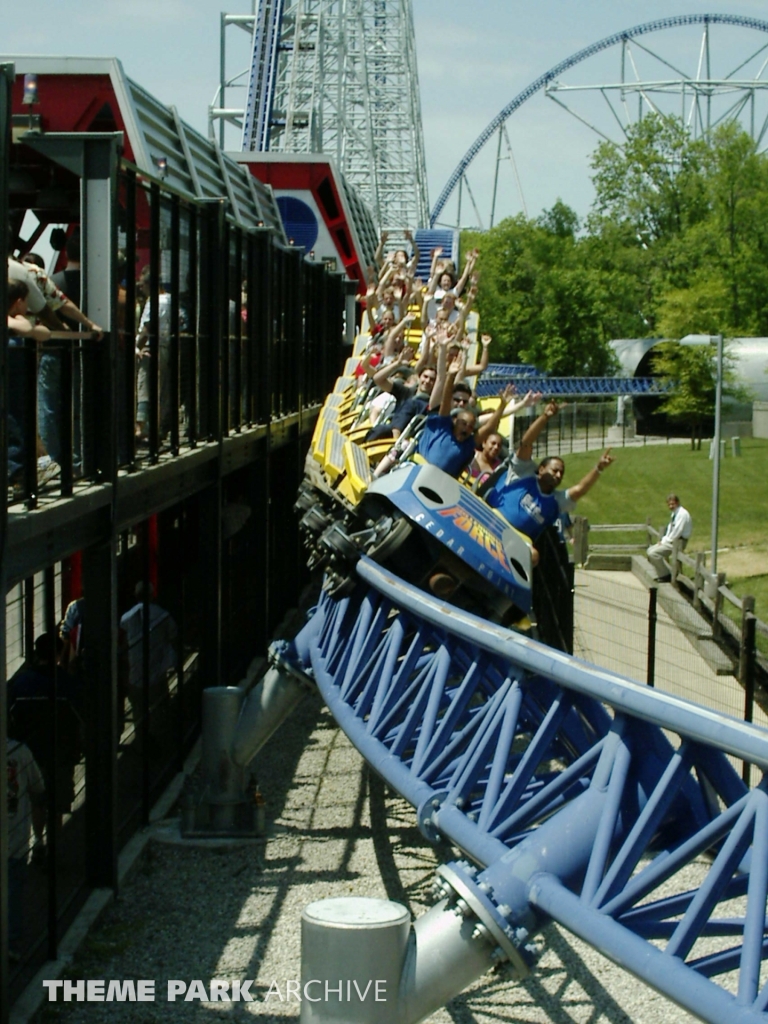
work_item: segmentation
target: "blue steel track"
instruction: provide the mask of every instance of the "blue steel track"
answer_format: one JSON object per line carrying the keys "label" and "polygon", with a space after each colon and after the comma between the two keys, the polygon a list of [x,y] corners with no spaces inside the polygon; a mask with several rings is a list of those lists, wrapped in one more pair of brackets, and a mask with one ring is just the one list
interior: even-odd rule
{"label": "blue steel track", "polygon": [[517,978],[534,968],[538,952],[534,936],[553,919],[695,1015],[714,1024],[767,1024],[768,988],[764,970],[768,884],[768,799],[765,776],[753,790],[746,787],[731,761],[743,759],[764,773],[768,765],[768,732],[688,702],[651,690],[438,601],[363,557],[356,568],[361,582],[349,597],[323,596],[301,633],[278,657],[312,675],[337,722],[375,770],[417,809],[419,827],[428,838],[447,837],[467,858],[439,869],[442,895],[474,915],[496,947],[493,959],[509,961]]}

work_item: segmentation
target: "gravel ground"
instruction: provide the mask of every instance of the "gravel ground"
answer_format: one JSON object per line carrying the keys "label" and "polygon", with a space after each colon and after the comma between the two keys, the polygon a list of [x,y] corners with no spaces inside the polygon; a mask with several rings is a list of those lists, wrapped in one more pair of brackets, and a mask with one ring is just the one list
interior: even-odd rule
{"label": "gravel ground", "polygon": [[[158,1021],[199,1022],[256,1017],[274,1023],[298,1018],[299,1003],[285,1000],[285,981],[300,977],[300,914],[307,903],[330,896],[365,895],[399,900],[417,916],[431,905],[429,890],[436,864],[452,856],[450,848],[429,846],[416,829],[413,810],[374,777],[318,698],[309,697],[257,758],[256,766],[268,803],[268,839],[215,848],[173,842],[176,831],[173,819],[159,824],[138,872],[106,913],[68,975],[75,979],[154,979],[157,986],[155,1003],[47,1003],[34,1020],[87,1023],[128,1021],[139,1024]],[[547,949],[535,974],[526,983],[514,985],[502,974],[489,974],[431,1018],[431,1024],[496,1024],[500,1021],[550,1024],[686,1024],[690,1017],[563,931],[551,927],[546,934]],[[254,979],[252,1003],[166,1002],[167,979]],[[273,982],[277,982],[284,1000],[264,998]]]}

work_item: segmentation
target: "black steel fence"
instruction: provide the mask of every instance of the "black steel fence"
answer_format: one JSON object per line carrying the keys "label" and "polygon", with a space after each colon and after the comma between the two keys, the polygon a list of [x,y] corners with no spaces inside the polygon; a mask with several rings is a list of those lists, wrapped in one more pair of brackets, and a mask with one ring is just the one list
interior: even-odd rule
{"label": "black steel fence", "polygon": [[[114,312],[111,329],[101,337],[85,331],[54,332],[44,344],[14,337],[9,352],[10,502],[37,508],[42,493],[49,498],[72,495],[76,485],[113,480],[116,471],[131,471],[301,410],[323,399],[338,372],[344,285],[341,276],[305,259],[302,250],[284,246],[270,229],[247,230],[230,218],[226,201],[198,203],[170,191],[124,164],[119,173],[115,197],[116,249],[110,285]],[[48,456],[62,468],[59,476],[47,481],[40,459]]]}
{"label": "black steel fence", "polygon": [[[183,764],[199,733],[202,687],[237,683],[298,595],[306,577],[293,507],[314,415],[343,365],[344,280],[263,228],[248,230],[235,222],[225,201],[194,202],[123,163],[113,184],[114,218],[106,220],[111,322],[102,339],[79,331],[56,334],[42,347],[20,339],[0,354],[0,481],[9,492],[0,523],[0,581],[5,600],[2,628],[6,673],[0,692],[0,759],[8,735],[9,801],[0,814],[0,1019],[45,959],[55,957],[62,934],[95,886],[116,886],[118,853],[147,820],[154,802]],[[60,475],[43,482],[41,451],[60,466]],[[0,187],[7,158],[0,151]],[[0,136],[8,143],[7,119]]]}

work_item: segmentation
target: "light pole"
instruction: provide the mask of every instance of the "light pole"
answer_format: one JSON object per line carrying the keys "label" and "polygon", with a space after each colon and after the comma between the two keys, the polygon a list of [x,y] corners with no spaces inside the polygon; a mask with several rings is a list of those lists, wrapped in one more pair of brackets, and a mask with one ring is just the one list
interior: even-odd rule
{"label": "light pole", "polygon": [[718,532],[719,498],[721,416],[722,396],[723,360],[723,334],[718,334],[715,339],[717,346],[717,370],[715,408],[715,417],[712,490],[711,557],[711,574],[717,574],[717,554]]}

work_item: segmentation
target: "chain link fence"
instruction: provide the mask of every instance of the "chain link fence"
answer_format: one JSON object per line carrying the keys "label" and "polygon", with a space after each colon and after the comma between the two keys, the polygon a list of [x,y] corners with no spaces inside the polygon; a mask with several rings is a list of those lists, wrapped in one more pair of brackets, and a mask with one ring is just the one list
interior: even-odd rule
{"label": "chain link fence", "polygon": [[[699,616],[686,614],[680,603],[669,614],[664,593],[653,610],[651,593],[633,573],[580,570],[576,570],[574,653],[585,660],[630,678],[642,685],[653,685],[659,690],[702,704],[716,711],[741,719],[745,718],[747,696],[737,677],[738,668],[702,630]],[[753,711],[753,722],[768,727],[764,701],[759,693]]]}

